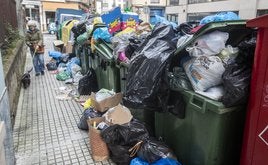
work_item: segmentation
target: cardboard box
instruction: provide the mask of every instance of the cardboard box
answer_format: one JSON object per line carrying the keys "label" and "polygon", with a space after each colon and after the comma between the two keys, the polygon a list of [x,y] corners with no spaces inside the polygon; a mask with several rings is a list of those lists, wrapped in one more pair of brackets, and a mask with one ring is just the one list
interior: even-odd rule
{"label": "cardboard box", "polygon": [[126,107],[120,104],[116,106],[112,108],[111,108],[103,115],[105,118],[105,119],[108,123],[115,124],[121,124],[119,125],[123,124],[128,123],[132,120],[133,117],[129,109]]}
{"label": "cardboard box", "polygon": [[67,54],[72,53],[73,53],[73,42],[72,41],[68,41],[66,47],[66,53],[69,53]]}
{"label": "cardboard box", "polygon": [[54,50],[57,51],[62,52],[64,47],[64,42],[60,40],[57,40],[53,41]]}
{"label": "cardboard box", "polygon": [[98,111],[100,112],[104,112],[108,110],[108,109],[116,106],[121,102],[123,95],[122,93],[116,93],[115,95],[105,99],[101,101],[100,102],[96,101],[96,97],[94,96],[96,96],[94,92],[92,92],[90,96],[92,103],[93,107]]}
{"label": "cardboard box", "polygon": [[116,32],[121,31],[121,11],[120,7],[117,7],[111,10],[106,14],[102,14],[101,17],[103,21],[106,25],[110,34],[114,34]]}
{"label": "cardboard box", "polygon": [[121,29],[123,30],[127,28],[128,27],[130,27],[136,29],[136,26],[137,28],[139,22],[139,18],[138,14],[131,12],[127,12],[129,13],[122,13],[121,20]]}

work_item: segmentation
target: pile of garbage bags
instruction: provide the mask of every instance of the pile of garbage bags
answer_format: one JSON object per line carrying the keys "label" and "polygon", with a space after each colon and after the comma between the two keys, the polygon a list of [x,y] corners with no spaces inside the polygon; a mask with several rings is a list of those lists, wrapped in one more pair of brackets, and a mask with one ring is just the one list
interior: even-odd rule
{"label": "pile of garbage bags", "polygon": [[[214,100],[220,101],[227,107],[231,107],[237,105],[245,104],[247,100],[249,92],[249,87],[253,57],[256,44],[256,38],[253,36],[245,39],[235,47],[225,44],[229,38],[229,34],[226,32],[222,32],[217,30],[203,35],[195,40],[189,45],[186,48],[185,54],[181,56],[178,66],[173,68],[173,72],[167,73],[171,88],[176,89],[189,90],[193,89],[196,93],[203,95]],[[176,44],[180,46],[184,44],[178,43]],[[179,38],[179,42],[181,42]]]}
{"label": "pile of garbage bags", "polygon": [[[113,92],[106,89],[100,89],[97,93],[93,93],[89,97],[87,101],[83,104],[85,109],[78,123],[78,128],[85,130],[89,130],[90,141],[90,145],[92,152],[93,159],[96,161],[102,161],[107,159],[110,157],[115,163],[119,165],[134,164],[138,163],[143,164],[160,164],[163,162],[169,162],[170,165],[180,165],[170,148],[167,145],[151,136],[144,123],[134,118],[128,108],[120,104],[122,98],[122,94]],[[99,143],[103,143],[102,148],[98,147]],[[98,133],[99,137],[93,136],[93,135]],[[110,151],[106,153],[106,149]]]}

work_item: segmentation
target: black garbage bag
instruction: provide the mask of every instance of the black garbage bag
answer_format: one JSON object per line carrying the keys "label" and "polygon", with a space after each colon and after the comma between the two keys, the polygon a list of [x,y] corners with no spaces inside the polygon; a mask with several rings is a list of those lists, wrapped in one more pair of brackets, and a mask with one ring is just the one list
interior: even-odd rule
{"label": "black garbage bag", "polygon": [[109,149],[111,158],[116,164],[121,165],[128,165],[132,159],[129,151],[133,146],[139,142],[149,138],[149,134],[144,124],[136,119],[132,119],[129,123],[121,125],[116,124],[109,127],[102,131],[101,134],[102,139],[106,142]]}
{"label": "black garbage bag", "polygon": [[110,150],[110,157],[112,161],[118,165],[129,165],[131,160],[134,158],[130,157],[129,150],[132,147],[130,146],[117,145],[111,144],[109,144],[107,145],[109,150]]}
{"label": "black garbage bag", "polygon": [[145,139],[149,138],[149,134],[144,124],[136,119],[133,119],[132,121],[126,124],[120,125],[116,124],[109,127],[102,131],[101,134],[102,137],[107,144],[122,145],[127,145],[132,146],[136,144],[136,143]]}
{"label": "black garbage bag", "polygon": [[249,38],[251,39],[247,39],[241,42],[238,46],[239,50],[239,54],[235,60],[236,61],[228,61],[229,64],[227,66],[225,71],[222,76],[225,93],[222,98],[222,100],[223,104],[227,107],[231,107],[237,105],[246,104],[248,99],[251,76],[252,66],[253,62],[256,43],[256,38],[254,37]]}
{"label": "black garbage bag", "polygon": [[134,52],[133,56],[130,62],[130,66],[128,71],[127,80],[126,91],[123,100],[124,105],[131,108],[144,109],[148,109],[157,110],[160,108],[158,95],[162,87],[162,79],[165,68],[168,64],[170,62],[171,56],[174,52],[176,48],[176,43],[172,41],[175,36],[175,33],[172,27],[167,25],[160,24],[156,25],[151,34],[147,37],[145,41],[141,46],[139,50]]}
{"label": "black garbage bag", "polygon": [[172,158],[176,159],[176,158],[169,147],[164,143],[160,141],[158,141],[152,138],[151,138],[142,143],[140,148],[138,152],[137,151],[137,156],[146,161],[150,163],[156,162],[158,160],[162,158]]}
{"label": "black garbage bag", "polygon": [[87,119],[90,118],[101,117],[102,115],[102,113],[98,112],[91,108],[84,110],[84,112],[83,112],[81,117],[80,120],[77,125],[79,129],[85,130],[89,130],[88,129]]}
{"label": "black garbage bag", "polygon": [[55,61],[50,61],[50,62],[46,64],[47,70],[51,71],[56,70],[57,70],[57,62]]}
{"label": "black garbage bag", "polygon": [[236,63],[230,65],[228,65],[224,73],[223,74],[223,85],[225,90],[225,94],[223,95],[222,100],[223,104],[227,107],[229,107],[246,103],[248,98],[249,90],[251,75],[251,68],[246,65],[240,65]]}
{"label": "black garbage bag", "polygon": [[165,111],[168,111],[174,115],[175,116],[181,119],[184,119],[185,117],[186,104],[184,100],[183,96],[180,92],[176,91],[172,91],[172,89],[169,94],[168,102],[166,108],[168,109]]}
{"label": "black garbage bag", "polygon": [[96,75],[94,70],[92,69],[90,69],[86,75],[79,80],[78,85],[78,91],[80,95],[88,95],[92,93],[90,92],[96,92],[98,91],[98,87]]}
{"label": "black garbage bag", "polygon": [[142,45],[145,40],[147,36],[148,35],[142,35],[138,36],[134,36],[130,38],[129,39],[129,43],[125,49],[125,55],[129,58],[127,59],[131,59],[132,56],[134,52],[139,50],[140,46]]}

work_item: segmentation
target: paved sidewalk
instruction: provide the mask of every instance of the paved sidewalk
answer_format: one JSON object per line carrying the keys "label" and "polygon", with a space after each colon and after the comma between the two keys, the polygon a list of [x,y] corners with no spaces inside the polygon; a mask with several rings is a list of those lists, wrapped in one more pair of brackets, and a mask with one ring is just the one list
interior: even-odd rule
{"label": "paved sidewalk", "polygon": [[[56,80],[55,75],[46,71],[44,76],[34,76],[34,70],[31,73],[31,84],[29,88],[21,90],[14,128],[14,143],[16,155],[17,165],[47,164],[56,165],[64,164],[77,165],[75,164],[84,165],[106,165],[113,164],[110,160],[96,163],[93,161],[88,141],[88,136],[87,132],[79,130],[77,127],[77,123],[83,110],[79,104],[73,100],[61,101],[56,99],[57,94],[56,89],[62,86],[65,86],[64,83]],[[53,50],[52,42],[55,38],[53,35],[44,34],[44,38],[46,47],[45,62],[50,59],[47,54],[48,50]],[[26,68],[30,68],[32,65],[30,54],[27,54]]]}

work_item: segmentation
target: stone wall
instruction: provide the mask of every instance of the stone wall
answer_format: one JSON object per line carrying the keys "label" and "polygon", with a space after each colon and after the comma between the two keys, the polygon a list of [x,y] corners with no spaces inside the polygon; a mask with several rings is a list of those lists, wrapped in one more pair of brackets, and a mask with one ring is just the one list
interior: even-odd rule
{"label": "stone wall", "polygon": [[16,47],[13,51],[13,55],[11,55],[12,57],[6,62],[5,63],[4,73],[5,75],[5,82],[7,89],[9,98],[10,108],[10,114],[12,126],[14,124],[14,120],[15,120],[17,106],[19,98],[20,91],[21,85],[20,79],[24,72],[24,68],[25,64],[26,56],[27,51],[26,46],[23,40],[19,40],[17,43]]}
{"label": "stone wall", "polygon": [[[8,94],[6,86],[4,80],[4,75],[2,62],[1,53],[0,51],[0,121],[4,121],[6,133],[4,140],[4,147],[2,145],[1,148],[4,148],[5,151],[4,156],[5,154],[5,164],[8,165],[14,165],[15,163],[14,149],[12,131],[12,126],[10,118],[10,111]],[[3,164],[1,161],[0,164],[2,163]]]}

